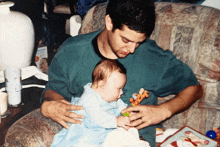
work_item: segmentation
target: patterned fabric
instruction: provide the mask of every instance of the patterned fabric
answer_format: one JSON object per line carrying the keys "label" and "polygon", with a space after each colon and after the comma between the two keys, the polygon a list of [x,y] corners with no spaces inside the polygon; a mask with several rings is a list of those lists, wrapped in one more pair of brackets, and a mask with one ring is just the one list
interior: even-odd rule
{"label": "patterned fabric", "polygon": [[[176,56],[178,58],[189,66],[193,70],[204,89],[204,93],[203,98],[197,101],[191,108],[180,114],[173,116],[171,119],[164,122],[163,125],[166,128],[172,127],[179,128],[186,125],[190,126],[195,129],[203,133],[209,130],[220,126],[220,121],[219,123],[220,115],[220,53],[219,36],[220,26],[219,22],[220,18],[220,11],[213,8],[194,5],[184,4],[156,3],[156,8],[157,16],[156,27],[151,37],[151,39],[155,40],[163,49],[168,49],[172,51]],[[161,99],[160,97],[159,102],[161,103],[165,101],[170,98]]]}
{"label": "patterned fabric", "polygon": [[59,132],[62,128],[59,124],[55,122],[51,119],[49,119],[41,115],[40,110],[41,109],[37,109],[26,115],[14,123],[9,129],[5,137],[5,142],[4,146],[7,147],[49,147],[52,142],[54,135]]}
{"label": "patterned fabric", "polygon": [[106,10],[107,3],[102,3],[90,9],[86,15],[85,16],[83,20],[82,25],[79,31],[79,34],[84,34],[96,31],[102,29],[104,29],[105,25],[104,24],[105,20]]}
{"label": "patterned fabric", "polygon": [[[220,126],[220,49],[220,10],[208,7],[197,5],[182,3],[156,2],[156,14],[157,16],[155,29],[150,38],[156,41],[158,45],[165,49],[169,49],[181,60],[191,67],[204,89],[204,96],[194,104],[187,110],[170,118],[163,123],[164,128],[180,128],[187,125],[203,133]],[[14,124],[7,133],[6,140],[6,145],[11,147],[16,146],[49,146],[52,141],[54,134],[59,132],[61,130],[61,126],[51,120],[44,117],[40,114],[39,110],[36,110],[25,116]],[[90,9],[84,18],[79,34],[83,34],[91,32],[104,28],[104,23],[106,3],[102,3]],[[159,103],[162,103],[171,98],[172,96],[163,98],[159,98]]]}

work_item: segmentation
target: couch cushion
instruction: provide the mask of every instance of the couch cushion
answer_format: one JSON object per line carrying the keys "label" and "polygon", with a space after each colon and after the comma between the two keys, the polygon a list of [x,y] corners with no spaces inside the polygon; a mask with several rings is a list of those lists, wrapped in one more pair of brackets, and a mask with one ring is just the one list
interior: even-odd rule
{"label": "couch cushion", "polygon": [[204,88],[205,93],[199,105],[199,106],[204,107],[214,107],[220,110],[220,99],[219,101],[220,93],[217,89],[220,89],[220,44],[219,46],[220,41],[218,32],[220,29],[219,21],[220,19],[220,11],[216,9],[208,7],[201,6],[189,4],[173,3],[155,3],[156,7],[157,19],[154,32],[151,36],[151,39],[155,40],[159,46],[160,46],[164,49],[169,49],[174,53],[176,57],[185,63],[190,66],[193,71]]}
{"label": "couch cushion", "polygon": [[[151,39],[155,40],[163,49],[168,49],[172,51],[178,59],[189,65],[197,77],[204,89],[204,94],[202,98],[195,103],[187,110],[179,114],[175,115],[163,123],[164,128],[180,128],[186,125],[190,126],[195,129],[203,133],[206,133],[206,131],[211,130],[220,125],[218,120],[220,117],[220,111],[215,111],[220,109],[220,85],[219,81],[220,77],[220,44],[219,33],[220,27],[219,23],[220,19],[220,11],[216,9],[212,8],[195,5],[175,3],[156,3],[156,8],[157,18],[155,30],[151,36]],[[171,98],[172,96],[164,98],[159,98],[159,103],[162,103]]]}

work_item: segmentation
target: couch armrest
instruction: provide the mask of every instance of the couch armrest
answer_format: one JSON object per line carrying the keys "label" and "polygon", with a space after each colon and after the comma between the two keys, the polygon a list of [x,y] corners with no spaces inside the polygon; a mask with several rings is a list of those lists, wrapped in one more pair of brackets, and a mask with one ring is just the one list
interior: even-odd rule
{"label": "couch armrest", "polygon": [[79,31],[79,34],[84,34],[92,32],[99,30],[101,30],[105,28],[105,18],[106,12],[107,2],[103,2],[105,3],[100,3],[91,8],[87,13],[84,18],[82,22],[81,27]]}
{"label": "couch armrest", "polygon": [[37,109],[22,117],[11,126],[6,134],[5,139],[5,147],[9,147],[20,146],[24,147],[37,146],[43,146],[45,147],[50,146],[53,140],[54,135],[59,132],[62,128],[62,126],[51,119],[45,117],[41,114],[40,109]]}

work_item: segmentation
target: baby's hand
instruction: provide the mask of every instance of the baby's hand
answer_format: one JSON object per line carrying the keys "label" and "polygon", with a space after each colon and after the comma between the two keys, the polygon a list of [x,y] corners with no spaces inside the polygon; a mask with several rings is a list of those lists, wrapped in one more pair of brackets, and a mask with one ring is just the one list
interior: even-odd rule
{"label": "baby's hand", "polygon": [[130,128],[130,122],[128,117],[124,116],[120,116],[116,118],[117,124],[117,126],[122,127],[127,130]]}

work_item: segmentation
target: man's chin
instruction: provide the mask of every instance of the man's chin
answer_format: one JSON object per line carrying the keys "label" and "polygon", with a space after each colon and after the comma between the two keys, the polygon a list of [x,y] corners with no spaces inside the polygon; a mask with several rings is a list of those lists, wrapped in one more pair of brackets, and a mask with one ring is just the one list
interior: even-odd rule
{"label": "man's chin", "polygon": [[130,54],[127,55],[121,54],[116,57],[120,58],[124,58],[128,56]]}

